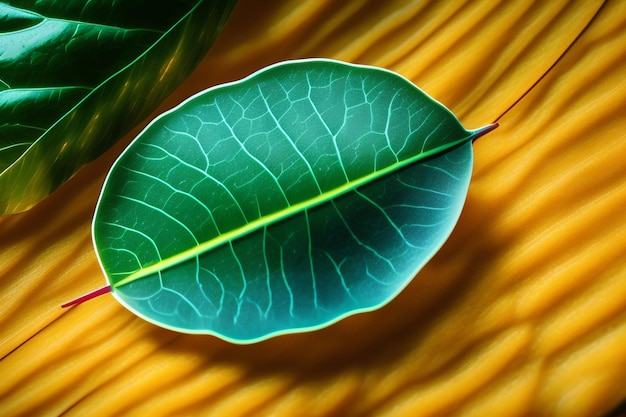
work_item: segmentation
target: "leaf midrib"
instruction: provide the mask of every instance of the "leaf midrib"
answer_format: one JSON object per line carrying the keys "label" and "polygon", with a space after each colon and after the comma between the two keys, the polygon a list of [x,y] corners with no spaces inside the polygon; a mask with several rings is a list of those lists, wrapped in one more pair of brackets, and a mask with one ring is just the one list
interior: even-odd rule
{"label": "leaf midrib", "polygon": [[485,128],[468,131],[469,135],[459,140],[451,142],[389,165],[384,168],[343,184],[331,190],[322,193],[314,197],[284,208],[271,214],[260,217],[244,225],[208,240],[177,254],[161,260],[129,275],[115,283],[111,283],[112,289],[122,286],[172,267],[194,258],[199,255],[210,251],[222,245],[284,219],[334,199],[351,191],[392,173],[418,161],[434,156],[452,148],[471,141],[477,136],[481,134]]}

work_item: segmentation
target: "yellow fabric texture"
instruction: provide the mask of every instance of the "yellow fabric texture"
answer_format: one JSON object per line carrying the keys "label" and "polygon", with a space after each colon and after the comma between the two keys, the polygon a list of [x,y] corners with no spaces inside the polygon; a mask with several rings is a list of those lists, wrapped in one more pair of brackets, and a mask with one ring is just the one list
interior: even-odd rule
{"label": "yellow fabric texture", "polygon": [[403,74],[458,115],[466,128],[477,128],[498,119],[500,128],[475,142],[475,170],[465,208],[458,225],[443,249],[396,299],[376,312],[356,315],[320,331],[282,336],[252,345],[234,345],[209,336],[183,335],[156,327],[132,315],[108,295],[64,311],[59,304],[105,284],[91,244],[90,222],[102,182],[113,161],[139,130],[139,126],[102,157],[79,172],[72,180],[31,211],[0,219],[0,415],[5,416],[419,416],[523,416],[580,417],[604,415],[626,398],[626,19],[626,1],[451,1],[361,0],[242,0],[212,51],[193,74],[151,117],[206,87],[240,78],[268,64],[291,58],[326,57],[385,67]]}

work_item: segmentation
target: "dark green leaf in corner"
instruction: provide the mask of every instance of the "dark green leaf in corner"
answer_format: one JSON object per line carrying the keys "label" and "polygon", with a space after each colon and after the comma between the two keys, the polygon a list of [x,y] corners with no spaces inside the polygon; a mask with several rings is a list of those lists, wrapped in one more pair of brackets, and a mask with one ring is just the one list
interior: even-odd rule
{"label": "dark green leaf in corner", "polygon": [[376,68],[318,59],[286,62],[266,68],[241,81],[205,90],[153,121],[124,152],[110,172],[96,210],[93,231],[97,252],[114,296],[131,311],[153,323],[182,332],[213,334],[235,343],[249,343],[280,334],[317,329],[354,313],[377,309],[398,294],[447,239],[460,215],[472,171],[472,140],[495,126],[469,131],[463,128],[453,114],[398,74]]}
{"label": "dark green leaf in corner", "polygon": [[13,0],[0,3],[0,215],[27,210],[53,191],[85,164],[100,155],[124,134],[149,114],[194,68],[213,42],[235,4],[235,0],[199,0],[187,2],[177,1],[127,0],[117,1],[91,0],[55,1]]}

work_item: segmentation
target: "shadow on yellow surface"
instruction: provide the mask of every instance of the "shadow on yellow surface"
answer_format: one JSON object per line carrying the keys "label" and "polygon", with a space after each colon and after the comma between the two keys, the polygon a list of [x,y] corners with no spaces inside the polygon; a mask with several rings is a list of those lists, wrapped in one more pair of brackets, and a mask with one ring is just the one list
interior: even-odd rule
{"label": "shadow on yellow surface", "polygon": [[279,337],[249,346],[232,345],[212,337],[181,335],[144,323],[106,296],[67,311],[61,310],[59,304],[105,283],[91,246],[90,221],[102,181],[114,159],[138,131],[139,127],[31,212],[0,219],[1,287],[0,297],[0,413],[4,415],[97,415],[518,416],[601,416],[626,398],[626,213],[626,121],[623,108],[626,101],[626,7],[622,2],[565,1],[561,2],[421,1],[267,1],[243,0],[216,45],[193,75],[160,108],[159,113],[205,87],[242,77],[266,65],[285,59],[318,56],[380,66],[402,73],[455,112],[469,129],[500,119],[501,128],[475,143],[475,172],[462,218],[445,247],[398,297],[379,311],[353,316],[321,331]]}

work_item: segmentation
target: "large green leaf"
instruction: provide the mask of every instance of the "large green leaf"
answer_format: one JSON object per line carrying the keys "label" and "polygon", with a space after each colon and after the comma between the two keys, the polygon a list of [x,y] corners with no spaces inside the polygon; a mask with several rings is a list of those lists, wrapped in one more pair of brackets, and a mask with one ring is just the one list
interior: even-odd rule
{"label": "large green leaf", "polygon": [[214,334],[234,342],[251,342],[278,334],[321,327],[352,313],[374,309],[391,300],[442,245],[455,225],[466,195],[472,168],[472,139],[490,127],[467,132],[451,112],[398,75],[385,70],[327,60],[301,60],[274,65],[238,82],[206,90],[154,120],[117,160],[106,181],[96,211],[93,234],[98,255],[115,297],[131,311],[158,325],[185,332]]}
{"label": "large green leaf", "polygon": [[14,213],[31,207],[59,186],[82,166],[102,153],[157,106],[164,97],[187,76],[211,45],[237,0],[156,1],[148,0],[14,0],[0,3],[0,214]]}

